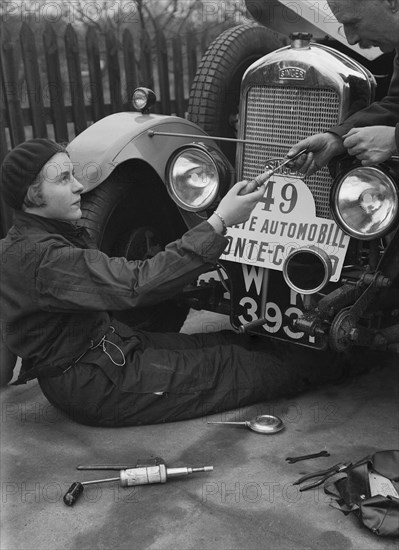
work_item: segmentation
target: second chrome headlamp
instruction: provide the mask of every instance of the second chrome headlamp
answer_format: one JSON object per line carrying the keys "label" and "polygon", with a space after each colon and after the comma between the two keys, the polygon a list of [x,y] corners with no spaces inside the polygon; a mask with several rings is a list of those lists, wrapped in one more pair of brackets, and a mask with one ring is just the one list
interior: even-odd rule
{"label": "second chrome headlamp", "polygon": [[398,192],[394,181],[390,174],[381,167],[359,167],[351,170],[339,178],[332,190],[331,201],[332,212],[337,223],[344,232],[357,239],[368,240],[383,236],[391,230],[398,213]]}

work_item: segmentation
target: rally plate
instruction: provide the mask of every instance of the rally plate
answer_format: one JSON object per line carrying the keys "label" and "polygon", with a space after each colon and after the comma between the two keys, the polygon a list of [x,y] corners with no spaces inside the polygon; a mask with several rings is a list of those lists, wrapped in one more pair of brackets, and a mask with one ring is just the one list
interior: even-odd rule
{"label": "rally plate", "polygon": [[249,219],[245,223],[229,228],[227,235],[229,242],[222,255],[223,259],[248,265],[257,266],[279,271],[283,270],[284,262],[293,251],[311,246],[327,254],[330,258],[332,266],[330,281],[335,282],[339,280],[350,238],[343,233],[333,220],[317,217],[313,195],[308,187],[299,177],[290,175],[275,175],[267,182],[264,196],[255,207]]}

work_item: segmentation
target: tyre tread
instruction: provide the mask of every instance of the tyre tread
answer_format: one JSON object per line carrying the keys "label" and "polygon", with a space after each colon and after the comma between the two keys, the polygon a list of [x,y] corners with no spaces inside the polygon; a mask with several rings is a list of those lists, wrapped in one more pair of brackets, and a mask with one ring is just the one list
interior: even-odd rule
{"label": "tyre tread", "polygon": [[259,25],[243,24],[226,30],[213,41],[206,51],[200,63],[191,88],[188,110],[188,119],[200,126],[208,133],[212,135],[220,135],[217,129],[220,124],[220,106],[223,96],[228,87],[229,81],[233,68],[239,65],[243,59],[257,52],[259,57],[273,50],[286,45],[282,35]]}

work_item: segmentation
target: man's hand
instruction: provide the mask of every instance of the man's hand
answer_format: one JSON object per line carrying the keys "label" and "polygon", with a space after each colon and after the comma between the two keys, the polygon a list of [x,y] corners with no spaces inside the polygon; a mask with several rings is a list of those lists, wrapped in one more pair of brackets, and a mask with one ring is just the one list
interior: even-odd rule
{"label": "man's hand", "polygon": [[349,154],[361,160],[363,166],[368,166],[381,163],[389,158],[393,155],[398,153],[395,140],[395,128],[387,126],[369,126],[371,127],[355,128],[351,129],[347,134],[343,136],[343,143]]}
{"label": "man's hand", "polygon": [[288,152],[287,157],[293,156],[301,150],[306,148],[308,152],[289,164],[290,167],[297,170],[307,176],[311,175],[327,164],[334,157],[346,151],[341,138],[335,134],[327,132],[311,136],[299,142]]}

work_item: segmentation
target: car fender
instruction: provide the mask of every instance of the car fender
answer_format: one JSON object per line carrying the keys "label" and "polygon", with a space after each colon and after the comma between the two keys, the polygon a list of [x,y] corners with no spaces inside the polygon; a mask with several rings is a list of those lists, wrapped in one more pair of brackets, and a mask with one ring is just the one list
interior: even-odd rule
{"label": "car fender", "polygon": [[84,192],[89,191],[104,182],[118,165],[128,160],[137,159],[147,162],[158,174],[164,182],[166,164],[171,154],[180,146],[197,141],[194,137],[152,136],[150,131],[198,135],[199,138],[207,135],[202,129],[193,123],[177,116],[146,114],[135,112],[121,112],[105,117],[92,125],[76,137],[66,148],[74,166],[75,176],[84,186]]}

